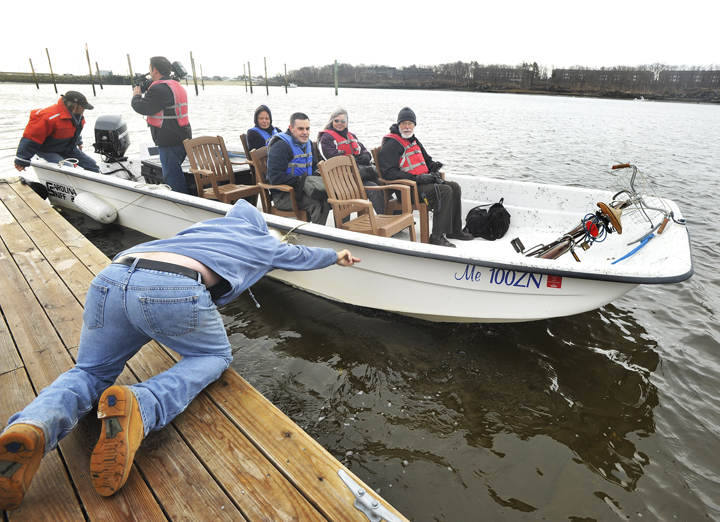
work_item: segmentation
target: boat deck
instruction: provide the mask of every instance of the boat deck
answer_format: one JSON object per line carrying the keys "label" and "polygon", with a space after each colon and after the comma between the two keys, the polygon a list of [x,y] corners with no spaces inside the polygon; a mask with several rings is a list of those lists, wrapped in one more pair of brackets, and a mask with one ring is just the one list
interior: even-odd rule
{"label": "boat deck", "polygon": [[[88,471],[91,451],[99,435],[100,423],[92,413],[45,457],[20,508],[2,515],[2,520],[105,521],[123,520],[154,521],[176,520],[289,521],[368,521],[368,517],[353,506],[354,496],[338,475],[341,469],[359,485],[393,514],[386,519],[406,520],[236,373],[228,369],[221,378],[199,395],[183,413],[161,431],[151,433],[142,443],[126,485],[113,497],[103,498],[94,491]],[[22,408],[64,371],[72,367],[77,354],[85,294],[92,278],[111,261],[17,178],[0,179],[0,390],[0,422],[3,427],[11,414]],[[130,360],[118,382],[127,385],[150,377],[173,365],[178,355],[152,341]]]}

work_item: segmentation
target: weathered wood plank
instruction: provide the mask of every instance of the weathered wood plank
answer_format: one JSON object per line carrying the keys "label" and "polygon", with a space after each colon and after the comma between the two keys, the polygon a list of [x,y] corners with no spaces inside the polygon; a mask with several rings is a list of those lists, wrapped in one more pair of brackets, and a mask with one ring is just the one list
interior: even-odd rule
{"label": "weathered wood plank", "polygon": [[[9,521],[30,521],[45,522],[49,520],[58,521],[84,521],[84,517],[59,453],[53,450],[44,458],[20,507],[8,513]],[[0,375],[0,425],[4,428],[10,416],[21,409],[35,397],[25,369],[20,369]]]}
{"label": "weathered wood plank", "polygon": [[[338,470],[344,467],[318,443],[291,421],[278,409],[234,371],[226,371],[220,379],[206,388],[206,392],[215,403],[268,458],[319,510],[329,520],[367,522],[367,517],[353,507],[354,496],[337,475]],[[345,469],[349,476],[401,520],[405,518],[351,472]]]}
{"label": "weathered wood plank", "polygon": [[[14,184],[5,187],[0,184],[0,196],[7,207],[18,223],[25,231],[55,270],[66,286],[71,289],[76,296],[80,296],[79,301],[83,304],[92,274],[84,264],[74,256],[67,256],[68,247],[56,234],[57,227],[51,228],[27,203],[26,198],[40,199],[32,193],[21,195],[29,188]],[[60,218],[66,227],[67,222],[56,214],[47,213],[54,218]],[[14,187],[22,189],[20,194],[15,193]],[[73,244],[78,242],[73,240]]]}
{"label": "weathered wood plank", "polygon": [[[216,407],[202,392],[172,423],[174,427],[237,505],[249,521],[286,521],[294,520],[321,521],[325,520],[307,501]],[[146,380],[153,375],[170,367],[175,361],[157,343],[153,342],[145,346],[128,364],[140,380]]]}
{"label": "weathered wood plank", "polygon": [[[37,299],[41,303],[46,314],[56,329],[63,343],[70,349],[79,345],[79,340],[82,321],[82,308],[44,256],[17,221],[5,220],[6,215],[10,213],[7,208],[7,200],[3,199],[4,205],[0,205],[0,218],[3,222],[1,230],[4,243]],[[27,216],[24,221],[26,225],[40,220],[36,217],[32,218]],[[79,316],[80,324],[76,323]]]}
{"label": "weathered wood plank", "polygon": [[0,313],[0,375],[17,369],[23,367],[23,364],[16,347],[5,320],[4,316]]}

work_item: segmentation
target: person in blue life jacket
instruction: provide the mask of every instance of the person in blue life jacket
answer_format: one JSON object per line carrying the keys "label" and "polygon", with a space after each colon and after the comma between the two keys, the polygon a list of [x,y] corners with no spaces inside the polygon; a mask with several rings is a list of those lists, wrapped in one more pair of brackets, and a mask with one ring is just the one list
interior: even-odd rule
{"label": "person in blue life jacket", "polygon": [[81,135],[85,121],[83,114],[86,109],[91,111],[93,107],[82,93],[75,91],[69,91],[60,97],[56,104],[43,109],[31,111],[30,118],[19,144],[14,163],[16,170],[23,171],[30,166],[32,157],[36,155],[45,160],[52,163],[58,163],[65,159],[75,159],[80,167],[95,172],[99,172],[99,168],[94,160],[82,151],[82,139]]}
{"label": "person in blue life jacket", "polygon": [[246,137],[248,150],[258,149],[267,146],[272,136],[283,131],[272,125],[272,114],[269,108],[265,105],[261,105],[255,110],[254,117],[254,127],[247,130]]}
{"label": "person in blue life jacket", "polygon": [[[342,108],[337,108],[333,112],[323,130],[318,133],[318,151],[323,160],[340,155],[354,155],[364,187],[371,187],[377,186],[378,176],[377,172],[372,164],[372,155],[358,139],[354,134],[349,131],[348,115],[346,110]],[[367,191],[367,195],[372,204],[376,214],[383,214],[385,209],[385,201],[383,191]]]}
{"label": "person in blue life jacket", "polygon": [[[12,510],[19,506],[44,455],[56,448],[59,443],[95,405],[104,425],[91,457],[90,478],[99,495],[109,496],[118,491],[127,480],[136,453],[143,438],[151,431],[159,430],[185,409],[201,390],[219,378],[232,360],[231,348],[218,307],[235,299],[268,272],[275,269],[294,271],[321,269],[336,264],[345,268],[361,261],[349,252],[283,243],[271,235],[261,213],[246,201],[240,199],[225,216],[192,225],[171,238],[157,240],[135,246],[119,254],[92,281],[86,297],[76,366],[60,376],[21,411],[12,415],[0,439],[0,510]],[[125,386],[113,384],[127,363],[151,338],[177,352],[182,358],[171,368],[141,383]]]}
{"label": "person in blue life jacket", "polygon": [[177,192],[188,194],[189,192],[182,166],[187,154],[183,143],[184,139],[192,139],[192,130],[189,122],[187,93],[184,87],[175,79],[171,77],[172,65],[166,57],[157,56],[150,59],[150,75],[153,81],[143,96],[140,86],[134,87],[131,105],[136,112],[147,117],[147,121],[154,143],[158,147],[164,182]]}
{"label": "person in blue life jacket", "polygon": [[455,182],[443,180],[439,173],[443,163],[433,161],[414,133],[417,121],[414,111],[407,106],[398,113],[397,122],[390,127],[390,132],[383,137],[381,149],[378,155],[378,166],[386,180],[405,179],[415,181],[421,198],[426,197],[429,207],[433,210],[432,229],[429,240],[431,244],[448,247],[456,247],[447,238],[466,241],[475,239],[473,235],[463,231],[462,216],[462,196],[461,187]]}
{"label": "person in blue life jacket", "polygon": [[[303,113],[297,112],[291,115],[289,128],[285,132],[274,135],[268,144],[267,179],[270,184],[277,185],[287,185],[295,188],[295,194],[299,209],[308,212],[311,222],[325,225],[331,208],[327,200],[326,192],[323,200],[322,193],[319,188],[325,189],[317,169],[317,159],[313,154],[313,148],[310,139],[310,124],[309,117]],[[271,190],[273,203],[278,209],[287,211],[292,210],[291,197],[289,193],[276,190]],[[308,177],[313,177],[312,183],[308,182]]]}

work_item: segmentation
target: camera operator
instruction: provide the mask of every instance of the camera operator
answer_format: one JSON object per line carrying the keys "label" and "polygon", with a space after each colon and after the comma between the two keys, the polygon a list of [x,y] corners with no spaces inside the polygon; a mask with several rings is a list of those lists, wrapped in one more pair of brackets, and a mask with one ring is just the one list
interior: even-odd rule
{"label": "camera operator", "polygon": [[177,79],[171,77],[172,65],[166,57],[151,57],[150,62],[150,76],[153,80],[143,97],[141,86],[137,85],[133,88],[132,108],[138,113],[146,116],[153,140],[159,151],[164,181],[174,191],[188,194],[188,188],[181,165],[187,155],[182,140],[193,138],[188,116],[187,92]]}

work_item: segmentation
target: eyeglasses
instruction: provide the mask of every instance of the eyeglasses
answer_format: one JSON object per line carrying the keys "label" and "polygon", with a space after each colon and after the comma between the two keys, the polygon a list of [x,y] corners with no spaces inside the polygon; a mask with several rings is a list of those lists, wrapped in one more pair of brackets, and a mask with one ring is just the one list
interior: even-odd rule
{"label": "eyeglasses", "polygon": [[333,119],[334,123],[339,123],[346,124],[347,122],[347,120],[345,119]]}

